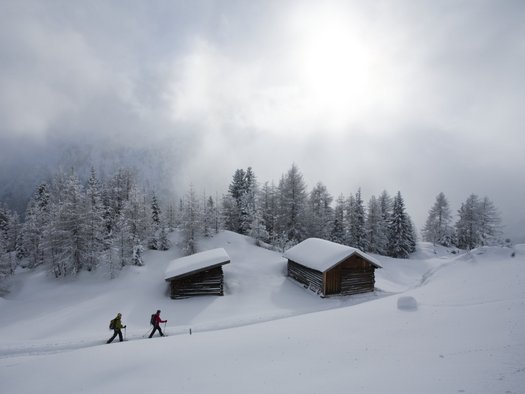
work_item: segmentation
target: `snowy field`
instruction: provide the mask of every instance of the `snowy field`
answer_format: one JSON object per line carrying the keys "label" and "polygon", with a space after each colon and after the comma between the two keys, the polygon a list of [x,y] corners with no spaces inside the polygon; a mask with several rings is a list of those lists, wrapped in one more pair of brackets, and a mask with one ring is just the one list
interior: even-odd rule
{"label": "snowy field", "polygon": [[[149,251],[145,254],[145,267],[127,267],[115,281],[103,279],[104,272],[84,273],[76,279],[57,281],[38,271],[18,273],[10,283],[10,292],[0,299],[0,392],[5,393],[315,393],[477,393],[525,393],[525,245],[508,248],[481,248],[466,254],[453,254],[424,243],[409,261],[376,256],[384,268],[376,271],[376,293],[363,295],[322,299],[284,276],[286,264],[280,254],[256,247],[251,239],[228,232],[200,243],[200,250],[224,247],[232,261],[225,268],[225,297],[200,297],[183,300],[170,300],[163,276],[169,261],[180,256],[177,246],[166,252]],[[106,326],[118,311],[122,313],[128,341],[105,344],[111,333]],[[149,316],[158,309],[162,310],[161,317],[168,320],[165,338],[143,339],[149,331]]]}

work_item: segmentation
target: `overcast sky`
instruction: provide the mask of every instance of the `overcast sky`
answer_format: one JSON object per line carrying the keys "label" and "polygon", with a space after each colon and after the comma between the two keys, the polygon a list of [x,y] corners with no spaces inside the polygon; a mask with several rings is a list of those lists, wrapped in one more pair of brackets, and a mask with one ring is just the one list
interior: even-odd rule
{"label": "overcast sky", "polygon": [[185,190],[190,183],[209,192],[224,191],[236,169],[252,166],[260,182],[276,180],[295,162],[310,187],[321,180],[333,195],[354,193],[360,186],[365,199],[385,189],[393,194],[400,190],[417,225],[421,227],[438,192],[445,192],[455,212],[471,192],[491,198],[501,210],[505,222],[514,228],[519,221],[525,227],[525,1],[280,1],[42,1],[4,0],[0,2],[0,153],[4,168],[18,160],[28,161],[65,141],[93,145],[173,147],[174,165],[173,187]]}

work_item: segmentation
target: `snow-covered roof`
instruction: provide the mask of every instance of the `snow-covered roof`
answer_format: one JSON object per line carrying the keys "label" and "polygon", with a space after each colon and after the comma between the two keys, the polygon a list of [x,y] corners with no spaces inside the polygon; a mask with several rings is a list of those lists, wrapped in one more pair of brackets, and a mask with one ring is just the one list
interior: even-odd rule
{"label": "snow-covered roof", "polygon": [[187,276],[200,271],[229,263],[230,262],[230,258],[224,248],[217,248],[176,259],[170,262],[165,273],[165,280],[173,279],[178,277]]}
{"label": "snow-covered roof", "polygon": [[309,238],[289,249],[285,252],[283,256],[288,259],[312,269],[322,272],[326,271],[355,254],[368,261],[377,268],[383,268],[378,260],[358,249],[321,239],[315,238]]}

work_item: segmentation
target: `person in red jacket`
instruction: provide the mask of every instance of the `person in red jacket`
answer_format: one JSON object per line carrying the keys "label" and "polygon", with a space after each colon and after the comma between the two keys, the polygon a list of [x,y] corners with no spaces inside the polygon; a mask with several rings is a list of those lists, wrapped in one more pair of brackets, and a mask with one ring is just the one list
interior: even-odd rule
{"label": "person in red jacket", "polygon": [[162,320],[160,316],[161,311],[159,310],[157,310],[156,314],[152,316],[153,329],[150,335],[149,336],[150,339],[158,329],[160,336],[164,336],[164,335],[160,327],[160,323],[165,323],[168,321],[166,320]]}

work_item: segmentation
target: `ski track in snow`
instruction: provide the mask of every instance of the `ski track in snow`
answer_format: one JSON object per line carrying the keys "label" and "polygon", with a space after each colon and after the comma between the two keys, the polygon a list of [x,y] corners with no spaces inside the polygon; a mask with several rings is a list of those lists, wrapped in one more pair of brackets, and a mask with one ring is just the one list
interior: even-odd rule
{"label": "ski track in snow", "polygon": [[[202,323],[194,326],[174,327],[170,327],[162,328],[166,336],[191,335],[207,332],[223,330],[257,324],[313,313],[351,306],[392,295],[398,293],[387,293],[379,291],[372,296],[368,295],[356,295],[362,297],[356,300],[355,304],[344,304],[340,306],[328,306],[324,308],[306,311],[299,313],[296,312],[271,314],[266,316],[261,316],[250,318],[236,318],[235,320],[218,322]],[[108,345],[106,342],[113,333],[109,331],[106,338],[62,342],[58,341],[53,341],[52,343],[36,344],[21,346],[16,345],[0,348],[0,359],[31,356],[47,355],[78,350],[97,346]],[[124,334],[126,338],[123,342],[127,342],[148,339],[151,328],[145,334],[139,334],[145,330],[138,331],[134,330],[128,334]],[[119,340],[116,338],[110,345],[118,344]],[[157,333],[152,339],[160,338]]]}

